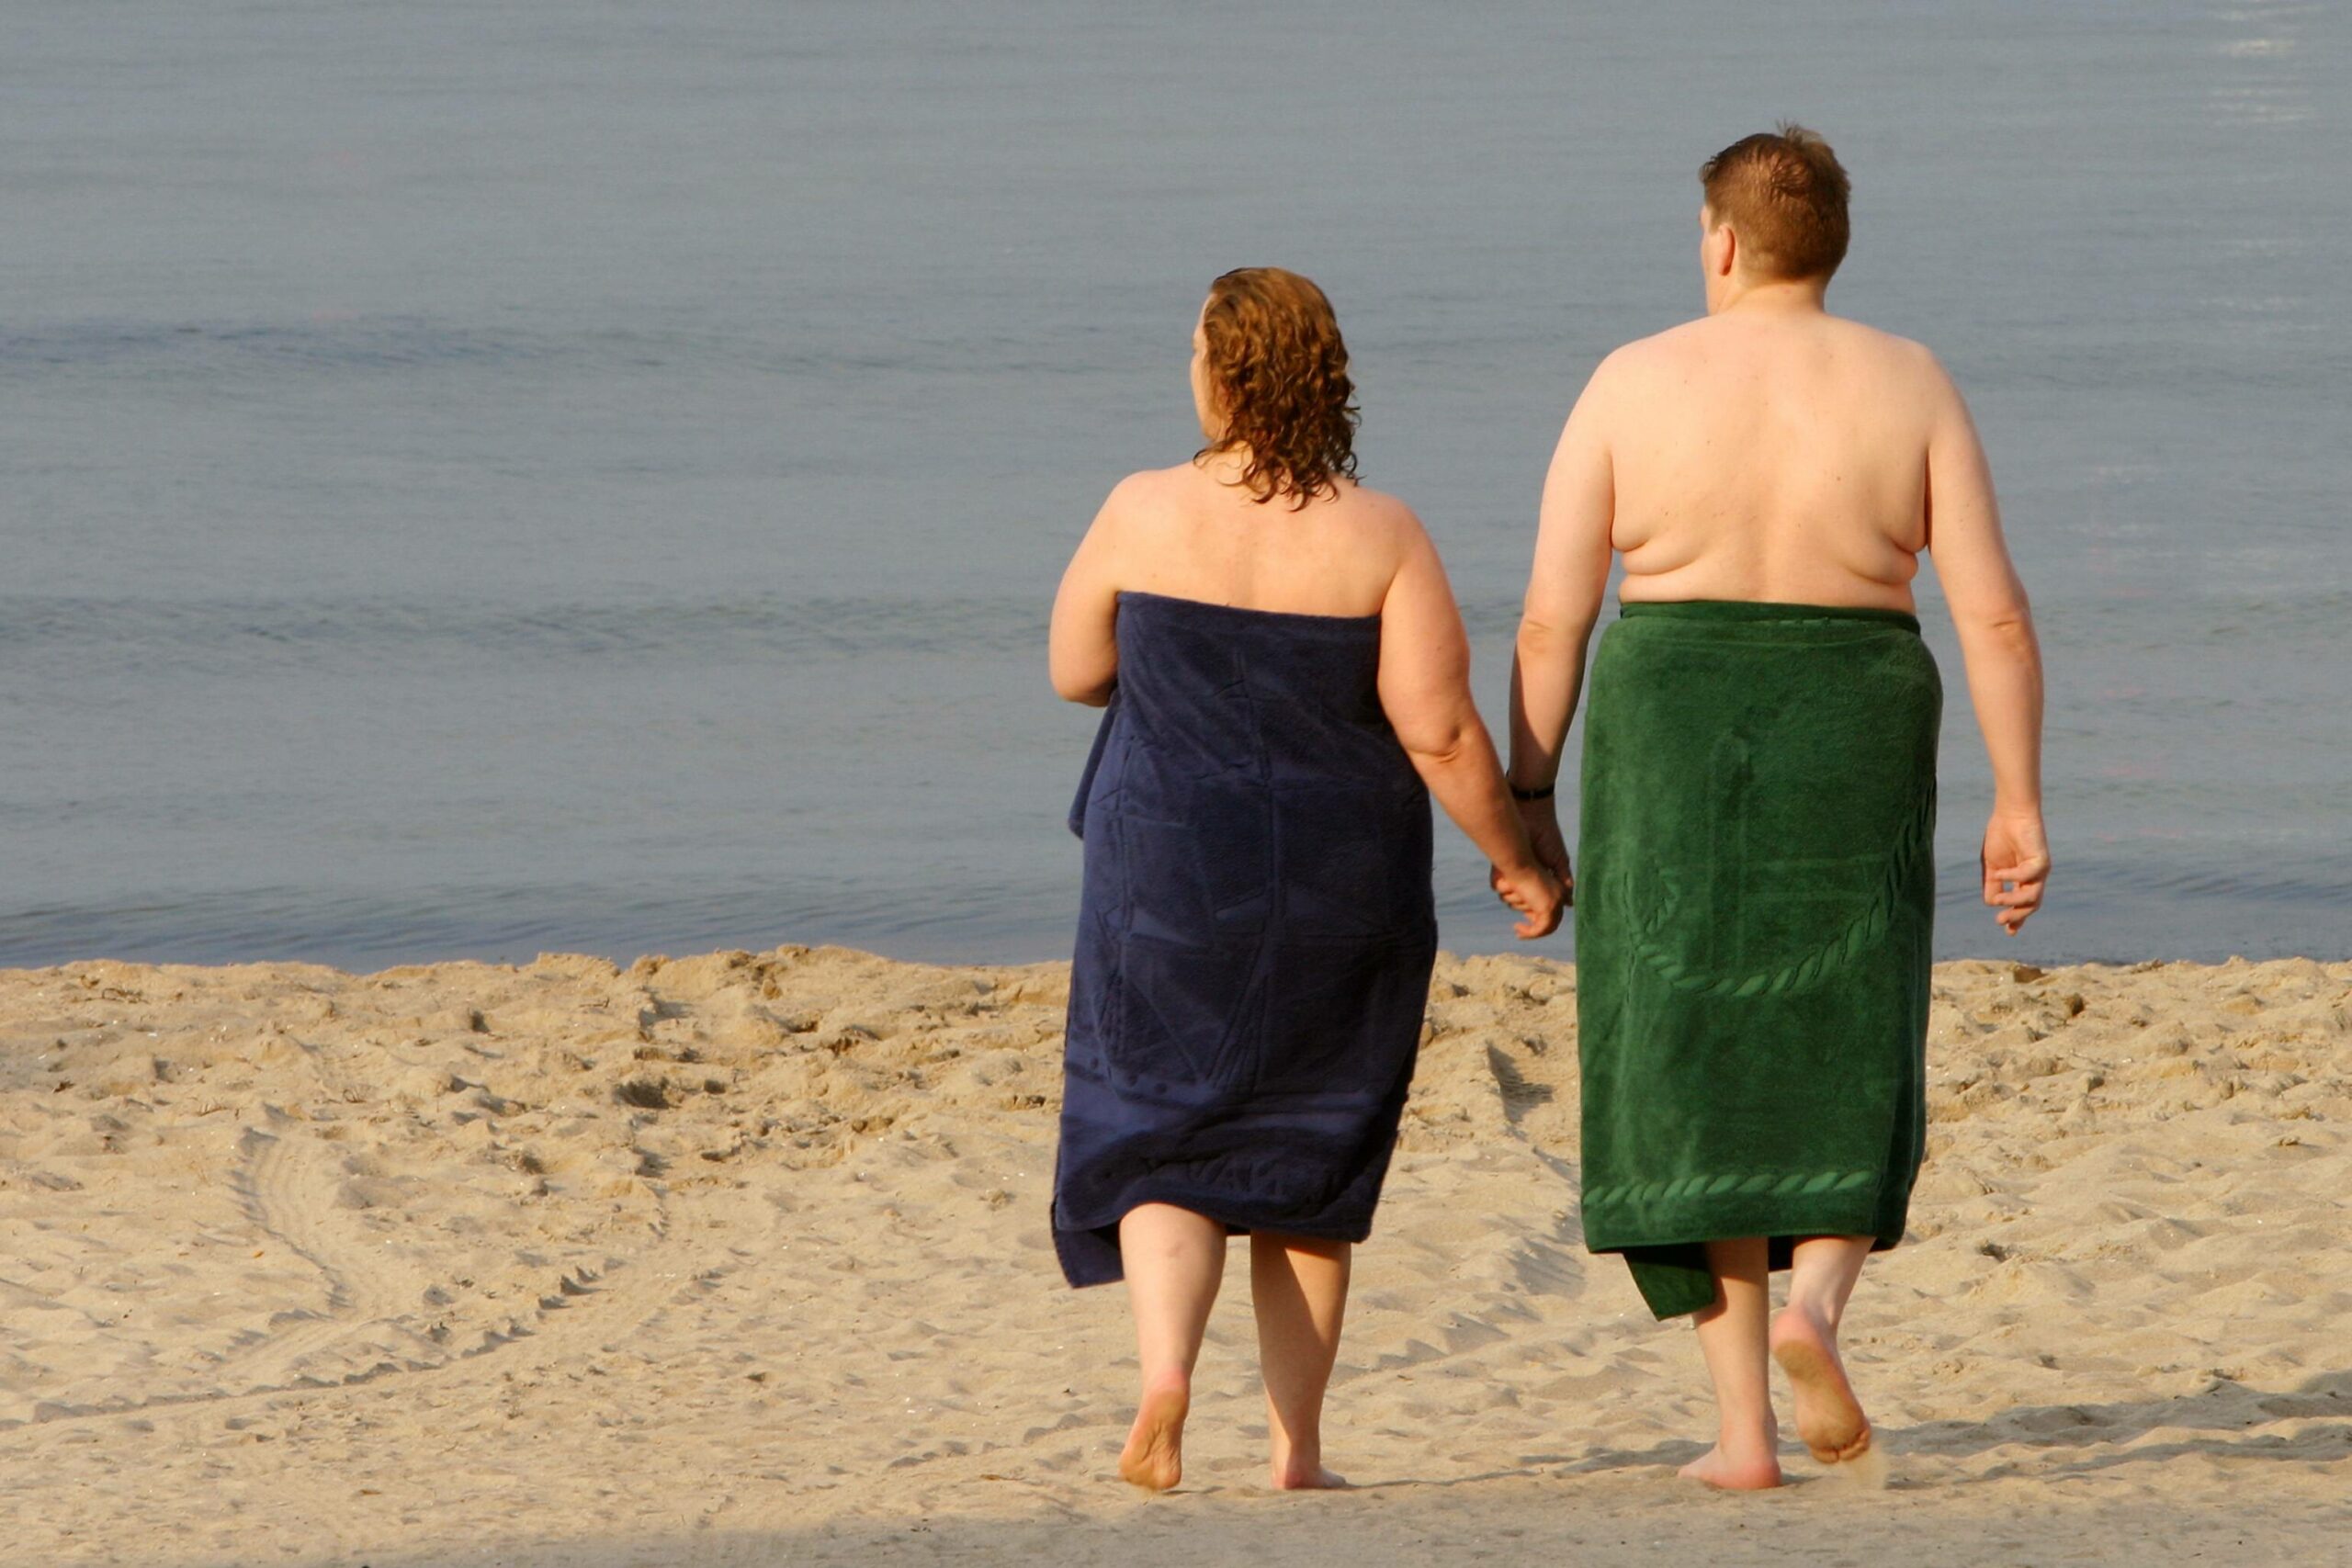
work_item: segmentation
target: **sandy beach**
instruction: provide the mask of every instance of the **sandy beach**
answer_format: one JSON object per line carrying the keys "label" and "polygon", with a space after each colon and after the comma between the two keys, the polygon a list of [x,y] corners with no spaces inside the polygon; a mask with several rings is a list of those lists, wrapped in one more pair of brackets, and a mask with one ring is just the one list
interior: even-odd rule
{"label": "sandy beach", "polygon": [[1758,1498],[1699,1495],[1671,1474],[1708,1437],[1704,1383],[1688,1327],[1651,1323],[1621,1267],[1579,1247],[1573,968],[1532,957],[1441,962],[1406,1129],[1376,1235],[1363,1251],[1330,1415],[1330,1459],[1361,1490],[1319,1497],[1266,1492],[1243,1257],[1210,1334],[1182,1490],[1145,1499],[1113,1479],[1134,1365],[1123,1293],[1061,1286],[1046,1230],[1065,967],[939,968],[828,948],[637,962],[553,956],[519,968],[454,963],[358,976],[311,966],[156,967],[105,963],[0,974],[0,1290],[8,1330],[0,1393],[0,1562],[27,1564],[1090,1562],[1133,1549],[1148,1562],[1749,1562],[1979,1563],[2340,1562],[2352,1516],[2351,963],[2031,968],[1979,961],[1938,969],[1929,1156],[1906,1245],[1873,1264],[1849,1319],[1849,1355],[1894,1468],[1883,1493],[1822,1474],[1788,1442],[1792,1487]]}

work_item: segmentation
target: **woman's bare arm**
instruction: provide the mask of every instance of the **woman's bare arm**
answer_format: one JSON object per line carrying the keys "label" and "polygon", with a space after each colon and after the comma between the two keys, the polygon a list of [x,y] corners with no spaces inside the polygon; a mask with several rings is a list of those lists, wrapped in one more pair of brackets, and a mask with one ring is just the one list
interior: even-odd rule
{"label": "woman's bare arm", "polygon": [[1988,466],[1977,432],[1958,390],[1940,376],[1941,392],[1931,426],[1928,462],[1928,544],[1961,642],[1969,688],[1994,774],[1995,798],[1984,848],[1984,898],[2013,935],[2041,902],[2051,863],[2042,818],[2041,758],[2043,713],[2043,671],[2030,606],[2006,545]]}
{"label": "woman's bare arm", "polygon": [[1451,588],[1433,546],[1414,522],[1406,553],[1383,604],[1378,692],[1385,713],[1415,769],[1444,811],[1498,869],[1498,891],[1524,917],[1518,927],[1521,937],[1540,936],[1557,927],[1562,889],[1538,861],[1514,810],[1488,731],[1476,709],[1469,684],[1470,658],[1467,639]]}
{"label": "woman's bare arm", "polygon": [[1049,673],[1055,692],[1064,700],[1097,707],[1107,704],[1118,673],[1115,621],[1120,547],[1120,520],[1132,480],[1114,488],[1079,546],[1062,578],[1052,614],[1049,640]]}

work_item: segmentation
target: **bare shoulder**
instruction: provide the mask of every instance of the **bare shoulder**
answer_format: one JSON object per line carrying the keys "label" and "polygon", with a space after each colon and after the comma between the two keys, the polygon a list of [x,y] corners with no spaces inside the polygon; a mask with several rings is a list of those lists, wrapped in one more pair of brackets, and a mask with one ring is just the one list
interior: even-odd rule
{"label": "bare shoulder", "polygon": [[1104,503],[1104,513],[1131,514],[1166,506],[1180,497],[1189,478],[1198,474],[1196,466],[1187,463],[1168,468],[1139,470],[1127,475],[1114,486]]}
{"label": "bare shoulder", "polygon": [[1902,375],[1926,386],[1942,388],[1951,386],[1951,379],[1937,355],[1924,344],[1850,319],[1833,317],[1838,331],[1857,348],[1878,358],[1891,373]]}
{"label": "bare shoulder", "polygon": [[1413,508],[1400,498],[1353,480],[1340,480],[1340,499],[1351,509],[1350,525],[1390,543],[1399,554],[1427,540],[1425,526]]}
{"label": "bare shoulder", "polygon": [[1892,408],[1910,410],[1937,428],[1966,416],[1966,408],[1954,382],[1936,355],[1920,342],[1843,318],[1832,318],[1845,361],[1864,368],[1871,398]]}
{"label": "bare shoulder", "polygon": [[1594,368],[1570,412],[1569,431],[1580,430],[1605,443],[1619,416],[1651,400],[1657,389],[1681,378],[1692,355],[1702,351],[1692,332],[1702,322],[1690,322],[1623,344],[1606,355]]}
{"label": "bare shoulder", "polygon": [[1114,486],[1100,509],[1095,526],[1114,537],[1148,532],[1182,513],[1189,495],[1199,484],[1199,470],[1189,463],[1170,468],[1141,470],[1129,474]]}
{"label": "bare shoulder", "polygon": [[1702,317],[1625,344],[1605,355],[1591,376],[1588,390],[1606,391],[1639,383],[1660,372],[1672,369],[1693,355],[1706,352],[1709,321]]}

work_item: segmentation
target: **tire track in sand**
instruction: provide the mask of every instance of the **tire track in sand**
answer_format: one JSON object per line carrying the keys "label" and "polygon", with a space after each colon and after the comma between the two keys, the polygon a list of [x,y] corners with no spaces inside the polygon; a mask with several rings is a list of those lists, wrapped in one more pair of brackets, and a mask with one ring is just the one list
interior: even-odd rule
{"label": "tire track in sand", "polygon": [[[662,1195],[653,1246],[633,1256],[607,1256],[603,1268],[564,1275],[526,1320],[518,1316],[469,1348],[443,1349],[438,1360],[378,1359],[335,1378],[303,1375],[300,1368],[348,1337],[386,1325],[413,1280],[387,1266],[365,1242],[336,1232],[328,1151],[310,1140],[249,1129],[244,1141],[252,1164],[236,1179],[259,1227],[319,1270],[329,1291],[329,1314],[311,1314],[233,1353],[222,1370],[238,1369],[237,1386],[130,1398],[43,1412],[30,1419],[0,1422],[0,1440],[26,1431],[63,1438],[85,1421],[194,1407],[217,1412],[379,1387],[388,1392],[438,1389],[484,1380],[486,1360],[515,1374],[537,1370],[582,1349],[603,1350],[634,1337],[682,1296],[707,1292],[763,1249],[741,1228],[711,1226],[681,1213]],[[780,1213],[765,1210],[770,1231],[781,1224]]]}

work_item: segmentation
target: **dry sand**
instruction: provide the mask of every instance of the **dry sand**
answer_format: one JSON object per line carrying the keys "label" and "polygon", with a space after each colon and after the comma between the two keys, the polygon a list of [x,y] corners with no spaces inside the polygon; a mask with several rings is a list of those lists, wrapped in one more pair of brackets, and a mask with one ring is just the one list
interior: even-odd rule
{"label": "dry sand", "polygon": [[1709,1410],[1689,1328],[1649,1322],[1621,1267],[1578,1246],[1573,970],[1536,959],[1442,962],[1403,1145],[1358,1281],[1330,1413],[1330,1461],[1365,1488],[1326,1497],[1266,1493],[1242,1251],[1210,1337],[1182,1492],[1148,1500],[1112,1480],[1134,1373],[1124,1294],[1062,1288],[1046,1231],[1065,969],[926,968],[832,949],[612,964],[560,956],[520,969],[457,964],[356,976],[294,964],[203,969],[100,964],[0,975],[0,1288],[7,1325],[0,1401],[0,1562],[30,1564],[1097,1562],[1522,1562],[2117,1563],[2352,1562],[2352,964],[2301,962],[2023,971],[1976,962],[1938,971],[1930,1154],[1908,1245],[1873,1263],[1849,1322],[1849,1356],[1895,1471],[1885,1493],[1825,1479],[1789,1444],[1792,1488],[1758,1498],[1697,1495],[1671,1472],[1703,1446]]}

